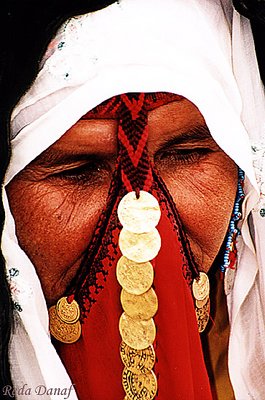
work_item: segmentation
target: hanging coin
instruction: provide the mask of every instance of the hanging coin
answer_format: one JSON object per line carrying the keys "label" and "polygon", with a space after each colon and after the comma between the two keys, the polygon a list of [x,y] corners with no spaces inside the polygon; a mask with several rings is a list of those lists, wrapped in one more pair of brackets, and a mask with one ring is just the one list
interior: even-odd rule
{"label": "hanging coin", "polygon": [[127,396],[131,400],[153,400],[156,395],[157,389],[157,380],[155,375],[153,371],[149,371],[144,374],[135,374],[129,370],[125,367],[123,371],[122,378],[122,384]]}
{"label": "hanging coin", "polygon": [[209,298],[209,296],[206,296],[208,297],[204,297],[206,298],[202,300],[196,300],[195,298],[195,304],[197,308],[201,308],[208,302]]}
{"label": "hanging coin", "polygon": [[197,320],[198,327],[199,333],[202,333],[205,329],[208,323],[210,314],[210,300],[208,300],[208,302],[201,308],[199,308],[195,307],[195,309]]}
{"label": "hanging coin", "polygon": [[138,319],[147,320],[151,318],[156,314],[158,307],[158,301],[157,296],[154,289],[150,288],[148,291],[141,295],[137,295],[131,294],[122,289],[121,294],[121,302],[123,309],[130,318]]}
{"label": "hanging coin", "polygon": [[119,204],[117,212],[119,220],[124,228],[130,232],[139,233],[144,233],[152,231],[157,225],[159,221],[161,214],[159,204],[156,198],[151,194],[145,191],[140,191],[140,197],[137,199],[135,192],[130,192],[125,195],[121,200]]}
{"label": "hanging coin", "polygon": [[155,340],[156,330],[155,324],[153,319],[145,320],[136,320],[131,318],[127,314],[123,313],[120,318],[119,324],[119,328],[122,339],[127,345],[137,350],[141,350],[146,348],[153,344],[154,340]]}
{"label": "hanging coin", "polygon": [[233,289],[236,272],[236,270],[234,267],[233,269],[228,267],[229,268],[226,268],[224,279],[224,291],[226,295],[229,295]]}
{"label": "hanging coin", "polygon": [[137,350],[130,347],[126,343],[122,342],[120,346],[120,354],[123,364],[132,372],[137,374],[141,373],[145,373],[153,368],[155,363],[155,352],[153,346],[149,346],[148,348],[141,350]]}
{"label": "hanging coin", "polygon": [[71,324],[77,322],[80,316],[80,309],[78,304],[74,299],[70,302],[72,303],[68,302],[67,297],[63,297],[58,300],[56,307],[58,316],[61,320],[69,324]]}
{"label": "hanging coin", "polygon": [[49,308],[49,325],[50,331],[53,337],[59,341],[64,343],[68,343],[68,344],[76,342],[80,337],[81,335],[81,325],[79,321],[70,324],[66,323],[60,319],[57,313],[56,306],[53,306]]}
{"label": "hanging coin", "polygon": [[143,263],[151,260],[156,257],[160,249],[161,245],[161,239],[159,234],[156,228],[151,231],[152,232],[137,234],[127,231],[126,229],[122,229],[119,236],[119,246],[122,254],[131,260],[139,263]]}
{"label": "hanging coin", "polygon": [[203,272],[200,272],[199,274],[199,278],[193,280],[192,287],[193,295],[196,300],[202,300],[206,298],[209,294],[210,289],[209,280],[207,274]]}
{"label": "hanging coin", "polygon": [[124,256],[122,256],[117,263],[117,267],[116,272],[118,281],[121,286],[129,293],[139,295],[145,293],[152,285],[154,277],[154,272],[152,264],[149,262],[141,263],[137,263],[128,259]]}

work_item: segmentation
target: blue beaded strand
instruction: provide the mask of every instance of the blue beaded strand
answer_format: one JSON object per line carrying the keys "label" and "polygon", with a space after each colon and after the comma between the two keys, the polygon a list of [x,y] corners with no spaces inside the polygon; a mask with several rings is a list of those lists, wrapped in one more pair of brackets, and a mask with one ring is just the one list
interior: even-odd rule
{"label": "blue beaded strand", "polygon": [[225,272],[226,269],[230,267],[230,258],[229,256],[232,251],[236,252],[236,237],[240,234],[240,230],[237,226],[238,222],[242,217],[241,208],[242,201],[244,197],[243,185],[245,176],[244,172],[239,168],[238,171],[238,181],[237,192],[234,206],[231,219],[229,225],[228,232],[226,238],[226,243],[224,257],[224,263],[220,266],[221,272]]}

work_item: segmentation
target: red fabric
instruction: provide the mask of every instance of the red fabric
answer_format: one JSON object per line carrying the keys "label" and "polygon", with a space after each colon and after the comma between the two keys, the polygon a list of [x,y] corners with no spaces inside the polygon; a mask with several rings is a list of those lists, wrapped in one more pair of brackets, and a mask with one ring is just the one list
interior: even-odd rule
{"label": "red fabric", "polygon": [[[75,297],[82,309],[82,338],[72,345],[55,344],[58,351],[74,383],[80,400],[123,400],[125,395],[121,382],[123,366],[119,354],[121,339],[118,327],[120,317],[123,311],[120,302],[120,287],[116,278],[116,264],[121,255],[117,247],[120,227],[116,215],[118,203],[125,192],[124,185],[129,190],[150,190],[160,201],[162,215],[158,228],[162,241],[161,251],[153,262],[155,273],[154,288],[158,297],[159,308],[155,320],[157,331],[156,340],[154,345],[157,359],[154,369],[158,382],[157,400],[185,399],[208,400],[212,398],[198,331],[193,301],[189,284],[192,274],[189,269],[188,252],[188,244],[171,198],[155,175],[155,183],[147,151],[147,111],[150,107],[180,98],[170,94],[153,94],[141,95],[123,95],[113,98],[99,107],[100,115],[106,117],[107,113],[119,118],[118,138],[120,147],[118,172],[110,192],[109,201],[96,230],[94,238],[89,247],[86,261],[81,269],[79,279],[74,285]],[[90,115],[98,115],[94,110]]]}
{"label": "red fabric", "polygon": [[[191,292],[183,275],[183,256],[177,236],[167,215],[167,211],[163,208],[162,217],[158,227],[162,240],[162,247],[155,261],[155,274],[154,287],[159,300],[159,307],[155,320],[157,331],[155,346],[157,361],[154,369],[158,380],[158,391],[157,400],[182,399],[193,400],[207,400],[212,398],[207,373],[204,363]],[[115,276],[115,261],[110,269],[103,289],[98,293],[96,303],[92,306],[88,317],[82,326],[82,337],[77,343],[69,345],[57,343],[56,347],[69,372],[78,394],[80,400],[124,400],[124,393],[121,382],[123,365],[119,356],[119,347],[121,340],[118,329],[119,318],[122,313],[119,296],[121,289]],[[119,260],[120,254],[116,254],[115,259]]]}
{"label": "red fabric", "polygon": [[156,259],[155,272],[155,281],[154,285],[159,301],[159,309],[155,319],[157,330],[156,352],[157,360],[155,371],[158,378],[159,389],[157,399],[159,400],[176,399],[191,399],[202,400],[211,399],[211,395],[207,373],[205,368],[198,329],[194,310],[194,306],[190,288],[183,276],[183,257],[180,244],[176,239],[176,232],[173,232],[172,225],[164,213],[163,217],[158,229],[162,239],[162,247]]}

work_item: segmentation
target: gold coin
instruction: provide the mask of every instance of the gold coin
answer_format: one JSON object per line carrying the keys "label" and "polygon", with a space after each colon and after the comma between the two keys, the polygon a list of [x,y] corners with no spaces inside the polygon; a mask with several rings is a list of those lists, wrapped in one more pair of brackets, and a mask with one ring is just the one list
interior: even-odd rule
{"label": "gold coin", "polygon": [[57,313],[56,306],[53,306],[49,308],[49,324],[50,332],[54,338],[61,342],[69,344],[75,342],[80,338],[81,334],[81,325],[79,321],[75,323],[69,324],[63,321],[59,318]]}
{"label": "gold coin", "polygon": [[148,320],[136,320],[128,316],[127,314],[123,313],[120,318],[119,325],[119,329],[122,339],[126,344],[134,349],[138,350],[142,350],[152,345],[155,339],[156,331],[154,320],[152,318]]}
{"label": "gold coin", "polygon": [[153,346],[149,346],[148,348],[141,350],[136,350],[127,345],[126,343],[122,342],[120,346],[120,353],[121,359],[124,365],[132,372],[137,374],[144,373],[153,368],[155,363],[155,352]]}
{"label": "gold coin", "polygon": [[129,259],[138,263],[143,263],[151,260],[156,257],[160,249],[161,245],[161,239],[159,234],[156,228],[151,231],[151,232],[139,234],[133,233],[123,228],[120,233],[119,238],[119,245],[121,253]]}
{"label": "gold coin", "polygon": [[201,300],[196,300],[195,298],[195,303],[197,308],[201,308],[208,302],[209,298],[209,297],[208,295],[205,299]]}
{"label": "gold coin", "polygon": [[196,300],[202,300],[206,298],[209,294],[210,289],[209,280],[207,274],[203,272],[200,272],[199,274],[199,278],[193,280],[192,287],[193,295]]}
{"label": "gold coin", "polygon": [[159,204],[156,198],[151,194],[145,191],[140,191],[140,196],[137,200],[135,192],[130,192],[125,195],[121,200],[118,206],[117,212],[119,220],[124,228],[130,232],[139,233],[144,233],[152,231],[157,225],[159,221],[161,214]]}
{"label": "gold coin", "polygon": [[78,303],[74,300],[70,303],[68,302],[67,297],[63,297],[58,300],[56,307],[58,316],[61,320],[69,324],[73,324],[73,323],[77,322],[80,316],[80,309]]}
{"label": "gold coin", "polygon": [[145,294],[137,295],[131,294],[122,289],[121,294],[121,302],[123,309],[128,316],[135,319],[147,320],[151,318],[156,314],[158,307],[158,301],[157,296],[154,289],[150,288]]}
{"label": "gold coin", "polygon": [[149,262],[141,263],[137,263],[128,259],[124,256],[122,256],[117,263],[117,267],[116,271],[117,279],[120,285],[129,293],[135,294],[139,295],[145,293],[152,285],[154,277],[154,272],[152,264]]}
{"label": "gold coin", "polygon": [[153,400],[156,395],[157,391],[157,380],[155,375],[153,371],[149,371],[144,374],[135,374],[125,367],[123,371],[122,378],[122,384],[127,396],[131,400]]}
{"label": "gold coin", "polygon": [[210,300],[208,300],[208,302],[201,308],[199,308],[195,307],[195,309],[197,320],[198,327],[199,333],[202,333],[205,329],[208,323],[210,314]]}

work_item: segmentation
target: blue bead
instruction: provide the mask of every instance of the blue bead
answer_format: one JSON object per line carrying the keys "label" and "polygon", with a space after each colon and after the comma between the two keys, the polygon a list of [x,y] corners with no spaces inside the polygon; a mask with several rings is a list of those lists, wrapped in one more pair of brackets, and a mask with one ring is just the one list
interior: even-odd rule
{"label": "blue bead", "polygon": [[[229,224],[226,240],[226,245],[224,253],[223,264],[219,267],[223,273],[227,267],[229,267],[230,262],[229,260],[229,256],[231,249],[233,246],[233,240],[236,236],[240,234],[240,230],[237,227],[237,223],[242,216],[241,209],[241,202],[244,197],[243,185],[245,176],[244,172],[240,168],[238,171],[238,177],[237,192],[234,205],[233,210]],[[264,215],[261,215],[265,217],[265,208],[263,209]]]}

